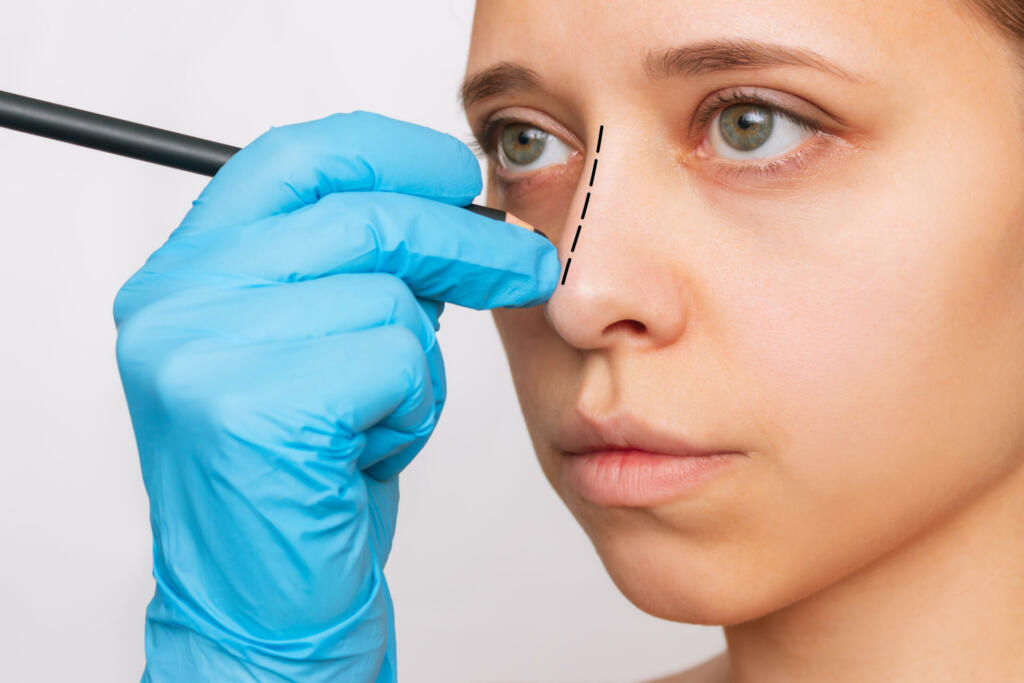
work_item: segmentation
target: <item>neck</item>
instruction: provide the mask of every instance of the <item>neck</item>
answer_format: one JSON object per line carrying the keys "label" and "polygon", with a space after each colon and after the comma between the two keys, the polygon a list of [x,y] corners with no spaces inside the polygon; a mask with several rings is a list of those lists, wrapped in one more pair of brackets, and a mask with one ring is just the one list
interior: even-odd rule
{"label": "neck", "polygon": [[816,594],[757,619],[725,627],[731,683],[863,683],[877,681],[949,683],[973,680],[997,682],[1024,681],[1024,526],[1024,466],[1009,477],[888,554]]}

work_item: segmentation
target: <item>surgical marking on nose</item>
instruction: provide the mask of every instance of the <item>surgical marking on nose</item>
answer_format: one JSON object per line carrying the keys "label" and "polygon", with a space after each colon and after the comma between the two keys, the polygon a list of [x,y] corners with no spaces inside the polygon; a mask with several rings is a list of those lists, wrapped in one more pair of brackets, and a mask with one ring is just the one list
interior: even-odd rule
{"label": "surgical marking on nose", "polygon": [[[589,204],[591,193],[588,189],[581,213],[580,220],[572,245],[570,252],[574,253],[579,237]],[[589,181],[588,187],[592,187],[594,182],[598,161],[597,155],[600,151],[601,144],[603,136],[603,124],[599,128],[599,132],[595,149],[595,156]],[[571,256],[567,260],[561,282],[564,286],[571,261]]]}

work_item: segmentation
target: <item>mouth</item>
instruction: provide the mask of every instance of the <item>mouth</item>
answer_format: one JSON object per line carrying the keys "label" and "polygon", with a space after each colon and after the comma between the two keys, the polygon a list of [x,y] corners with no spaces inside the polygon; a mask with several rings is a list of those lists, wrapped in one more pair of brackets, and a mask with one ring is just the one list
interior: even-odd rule
{"label": "mouth", "polygon": [[602,417],[593,416],[577,408],[561,426],[556,441],[563,453],[562,482],[586,500],[594,504],[604,506],[649,507],[691,495],[704,484],[728,471],[744,454],[732,448],[708,446],[694,442],[682,435],[651,423],[642,421],[626,412],[618,412]]}

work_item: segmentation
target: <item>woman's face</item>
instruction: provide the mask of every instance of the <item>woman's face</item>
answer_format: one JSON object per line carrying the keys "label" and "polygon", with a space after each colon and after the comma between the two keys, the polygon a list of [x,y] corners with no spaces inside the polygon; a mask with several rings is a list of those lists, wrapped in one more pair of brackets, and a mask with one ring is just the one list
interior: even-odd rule
{"label": "woman's face", "polygon": [[[929,529],[1010,478],[1024,460],[1024,131],[1015,62],[1003,40],[952,0],[865,1],[821,0],[659,0],[628,2],[482,0],[477,6],[468,65],[467,114],[478,137],[491,120],[489,203],[506,208],[544,231],[572,267],[545,307],[494,310],[529,432],[543,472],[592,540],[613,580],[635,605],[657,616],[690,623],[731,624],[765,614],[828,586]],[[705,446],[740,452],[720,474],[678,495],[649,505],[610,504],[589,498],[567,479],[563,426],[623,414]],[[767,43],[828,60],[796,59],[751,46],[737,54],[737,41]],[[597,139],[603,125],[599,163],[590,186]],[[507,67],[476,78],[502,61],[530,70]]]}

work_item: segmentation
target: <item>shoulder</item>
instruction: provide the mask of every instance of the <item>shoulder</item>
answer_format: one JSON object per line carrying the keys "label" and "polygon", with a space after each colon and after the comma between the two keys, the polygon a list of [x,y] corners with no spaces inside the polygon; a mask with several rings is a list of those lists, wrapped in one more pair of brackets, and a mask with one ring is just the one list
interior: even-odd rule
{"label": "shoulder", "polygon": [[729,670],[727,652],[723,652],[718,655],[688,670],[653,680],[644,681],[641,683],[729,683]]}

